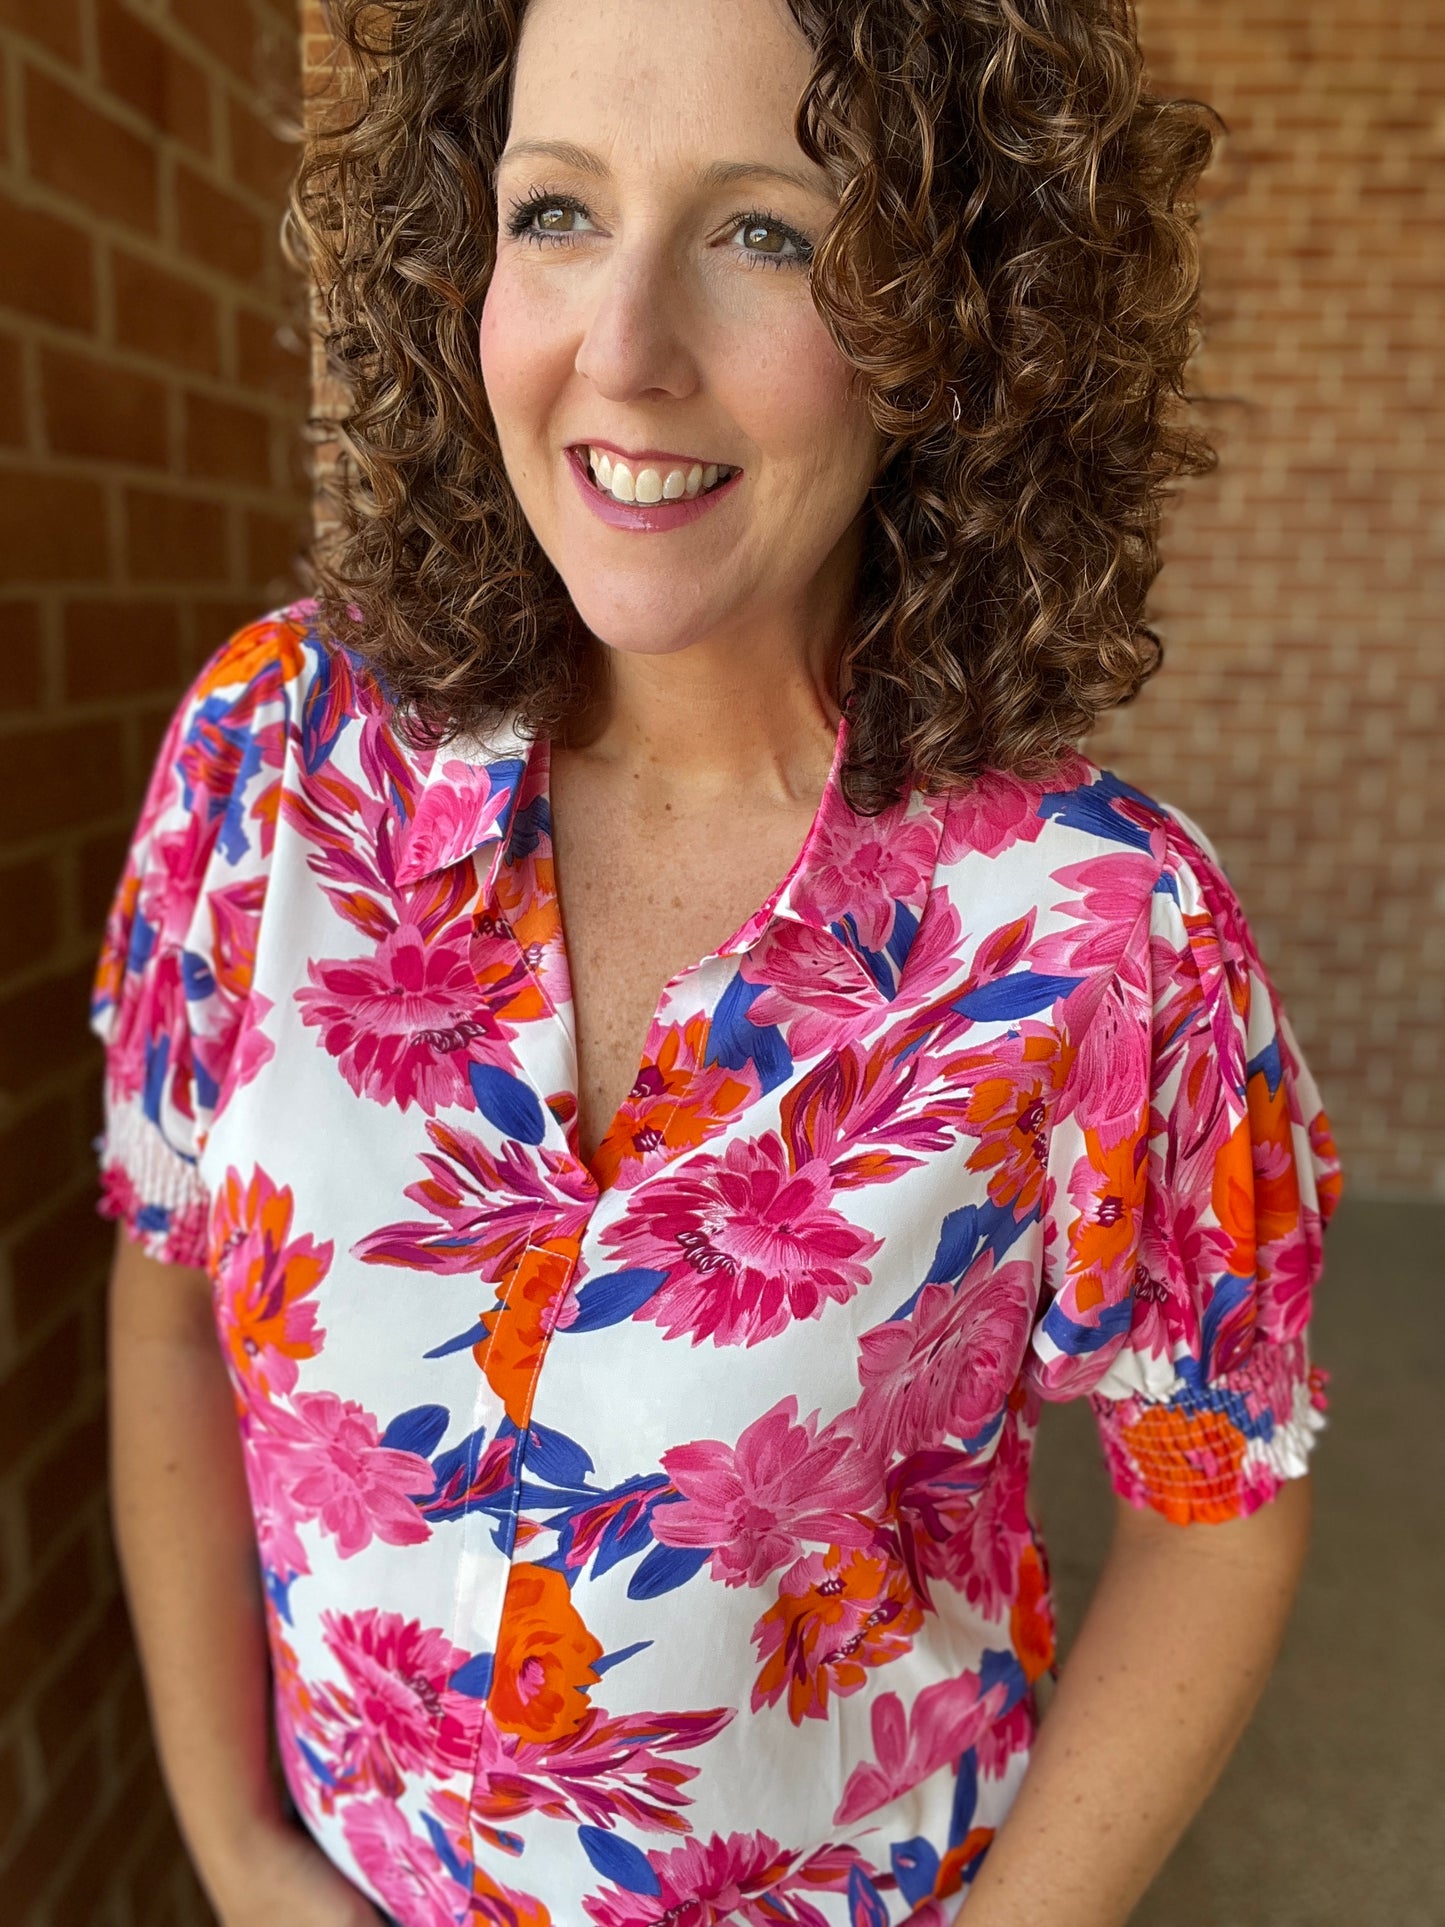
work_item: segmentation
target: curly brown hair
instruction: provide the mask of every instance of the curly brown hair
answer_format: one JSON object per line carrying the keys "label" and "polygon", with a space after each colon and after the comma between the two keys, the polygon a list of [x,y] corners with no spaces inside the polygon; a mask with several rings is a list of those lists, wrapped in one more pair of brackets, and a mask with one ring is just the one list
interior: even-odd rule
{"label": "curly brown hair", "polygon": [[[1186,367],[1200,339],[1196,185],[1215,148],[1212,107],[1148,94],[1131,0],[786,0],[814,55],[793,125],[800,148],[839,184],[840,204],[811,261],[811,298],[865,396],[884,454],[869,495],[859,584],[838,660],[838,691],[851,719],[844,794],[860,812],[883,808],[912,779],[928,789],[967,783],[989,764],[1037,780],[1109,709],[1132,699],[1163,659],[1160,638],[1143,620],[1170,480],[1213,470],[1218,454],[1182,416]],[[287,249],[315,284],[325,358],[347,401],[342,416],[317,426],[337,439],[334,531],[312,558],[323,626],[372,664],[402,717],[437,738],[480,729],[508,713],[530,734],[561,731],[594,693],[597,649],[525,519],[506,475],[480,376],[477,322],[496,254],[492,170],[506,140],[511,80],[527,0],[330,0],[343,85],[306,141],[287,218]]]}

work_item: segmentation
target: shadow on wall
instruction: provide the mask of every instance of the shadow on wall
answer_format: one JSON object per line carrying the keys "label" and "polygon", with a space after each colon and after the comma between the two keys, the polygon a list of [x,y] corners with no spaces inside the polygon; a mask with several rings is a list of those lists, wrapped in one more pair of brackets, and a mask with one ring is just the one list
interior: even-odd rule
{"label": "shadow on wall", "polygon": [[[1326,1233],[1326,1268],[1316,1303],[1314,1355],[1330,1374],[1330,1422],[1315,1453],[1316,1523],[1309,1565],[1282,1655],[1252,1725],[1208,1802],[1132,1920],[1135,1927],[1436,1927],[1445,1921],[1445,1782],[1440,1745],[1445,1676],[1438,1622],[1445,1589],[1445,1543],[1438,1526],[1439,1493],[1445,1489],[1445,1403],[1439,1365],[1445,1346],[1445,1205],[1345,1199]],[[1111,1504],[1087,1403],[1045,1408],[1037,1455],[1033,1501],[1050,1551],[1065,1655],[1084,1610],[1107,1539]]]}

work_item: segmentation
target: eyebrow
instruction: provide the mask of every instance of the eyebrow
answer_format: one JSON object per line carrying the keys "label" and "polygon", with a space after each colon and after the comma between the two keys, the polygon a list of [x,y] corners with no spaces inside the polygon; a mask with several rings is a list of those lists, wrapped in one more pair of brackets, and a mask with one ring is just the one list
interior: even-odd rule
{"label": "eyebrow", "polygon": [[[714,161],[696,173],[697,184],[706,187],[726,186],[743,179],[769,178],[785,182],[826,199],[833,199],[832,193],[815,174],[761,162],[739,161]],[[492,182],[494,188],[504,163],[524,157],[549,158],[583,173],[604,179],[609,171],[602,159],[591,150],[569,141],[537,138],[518,142],[505,149],[494,168]]]}

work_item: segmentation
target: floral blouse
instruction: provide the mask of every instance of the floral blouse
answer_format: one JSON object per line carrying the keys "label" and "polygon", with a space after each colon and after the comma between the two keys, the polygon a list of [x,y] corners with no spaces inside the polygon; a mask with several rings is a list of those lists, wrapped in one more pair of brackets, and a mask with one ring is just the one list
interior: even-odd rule
{"label": "floral blouse", "polygon": [[666,984],[630,1092],[589,1167],[578,1151],[576,1037],[549,832],[548,746],[509,729],[421,754],[404,740],[361,662],[319,640],[304,603],[243,629],[199,675],[164,739],[106,934],[93,1018],[109,1049],[102,1203],[156,1259],[206,1268],[234,1396],[264,1587],[278,1744],[291,1797],[325,1853],[403,1927],[768,1924],[941,1927],[954,1916],[1023,1778],[1053,1640],[1047,1563],[1025,1499],[1039,1401],[1089,1396],[1116,1490],[1182,1524],[1248,1515],[1303,1469],[1323,1402],[1304,1332],[1340,1172],[1318,1093],[1210,843],[1188,818],[1078,755],[1045,788],[1004,775],[858,817],[839,787],[847,718],[817,815],[791,872],[725,944]]}

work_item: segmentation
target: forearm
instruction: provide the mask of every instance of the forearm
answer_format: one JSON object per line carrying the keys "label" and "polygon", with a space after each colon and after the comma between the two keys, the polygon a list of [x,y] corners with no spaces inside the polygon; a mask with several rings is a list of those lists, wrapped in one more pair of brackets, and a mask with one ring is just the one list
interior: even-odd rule
{"label": "forearm", "polygon": [[1296,1479],[1251,1519],[1220,1525],[1174,1526],[1154,1515],[1120,1514],[1116,1536],[1087,1615],[1040,1729],[1030,1766],[1008,1818],[991,1847],[960,1918],[970,1927],[1111,1927],[1123,1923],[1209,1791],[1246,1725],[1274,1661],[1296,1589],[1308,1534],[1309,1481]]}
{"label": "forearm", "polygon": [[[162,1769],[185,1841],[212,1899],[231,1881],[248,1829],[282,1819],[268,1763],[268,1661],[254,1534],[230,1382],[193,1273],[158,1267],[134,1252],[121,1252],[112,1289],[110,1325],[112,1503],[115,1538],[145,1680]],[[166,1293],[189,1294],[190,1313],[180,1314],[181,1296],[166,1304]],[[137,1283],[138,1267],[151,1270],[144,1291]]]}

